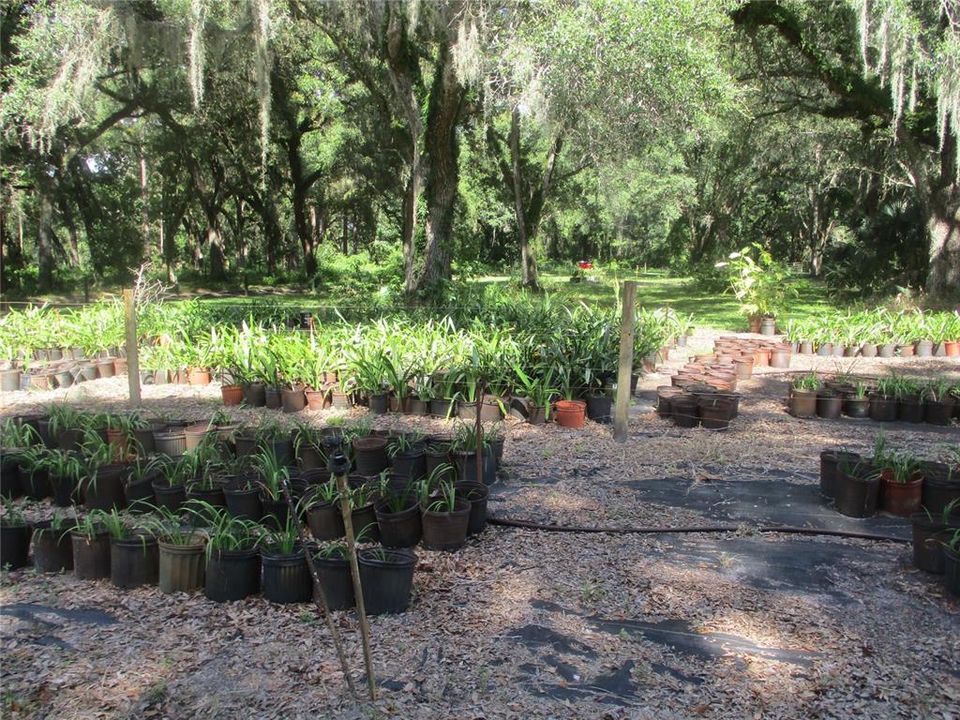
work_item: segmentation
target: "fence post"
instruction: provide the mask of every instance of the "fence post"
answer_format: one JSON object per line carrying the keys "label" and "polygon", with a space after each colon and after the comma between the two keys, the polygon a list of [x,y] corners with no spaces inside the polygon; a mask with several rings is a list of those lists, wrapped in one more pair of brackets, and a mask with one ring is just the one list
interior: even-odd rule
{"label": "fence post", "polygon": [[141,407],[141,395],[137,337],[137,320],[134,293],[134,289],[124,289],[123,294],[125,314],[126,348],[129,395],[129,402],[131,407]]}
{"label": "fence post", "polygon": [[625,442],[627,437],[627,426],[631,394],[631,378],[634,356],[635,312],[636,282],[632,281],[624,281],[622,298],[623,312],[621,324],[619,361],[618,365],[617,388],[614,416],[614,439],[618,442]]}

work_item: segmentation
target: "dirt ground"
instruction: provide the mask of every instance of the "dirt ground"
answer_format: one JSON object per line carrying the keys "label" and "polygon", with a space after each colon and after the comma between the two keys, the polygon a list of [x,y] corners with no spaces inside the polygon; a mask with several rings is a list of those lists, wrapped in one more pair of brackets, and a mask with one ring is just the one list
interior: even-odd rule
{"label": "dirt ground", "polygon": [[[532,531],[492,526],[456,554],[419,550],[413,606],[403,615],[372,618],[374,662],[381,697],[374,703],[348,695],[325,625],[309,605],[277,606],[258,598],[220,606],[197,594],[162,595],[156,588],[122,591],[109,584],[23,571],[3,573],[0,595],[0,677],[4,717],[59,718],[798,718],[960,718],[960,602],[947,596],[939,579],[911,567],[909,544],[756,531],[763,524],[831,527],[908,538],[907,522],[888,518],[857,521],[842,518],[817,500],[818,451],[829,446],[868,450],[881,426],[870,421],[798,420],[784,413],[785,371],[765,370],[742,386],[741,414],[727,431],[682,430],[656,417],[651,407],[654,388],[670,380],[660,373],[642,379],[625,444],[614,443],[609,427],[589,423],[583,431],[508,422],[502,475],[489,500],[491,515],[550,524],[616,527],[730,526],[724,533],[592,534]],[[35,411],[57,399],[100,410],[124,407],[125,378],[88,383],[66,391],[0,395],[3,416]],[[811,368],[867,375],[896,371],[960,379],[957,359],[842,359],[797,357],[789,372]],[[207,418],[219,405],[218,387],[146,386],[143,400],[149,414]],[[960,439],[960,429],[895,424],[884,428],[889,443],[934,458]],[[336,613],[361,692],[362,659],[356,622],[351,613]],[[376,419],[376,427],[419,427],[431,433],[449,429],[446,421],[389,416]],[[714,335],[698,331],[689,350],[709,347]],[[268,411],[241,409],[232,414],[249,420]],[[681,365],[686,351],[675,351],[665,370]],[[29,515],[42,518],[49,508],[34,505]],[[309,417],[320,425],[331,415],[327,411]]]}

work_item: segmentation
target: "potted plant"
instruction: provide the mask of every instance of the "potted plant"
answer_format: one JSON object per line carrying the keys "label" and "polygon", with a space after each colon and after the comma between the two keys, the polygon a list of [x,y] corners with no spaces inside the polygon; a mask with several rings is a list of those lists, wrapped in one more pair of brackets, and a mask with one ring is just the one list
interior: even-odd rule
{"label": "potted plant", "polygon": [[347,554],[347,546],[343,543],[331,543],[322,546],[318,549],[314,557],[314,563],[320,584],[323,589],[328,608],[332,610],[347,610],[355,606],[355,599],[350,566]]}
{"label": "potted plant", "polygon": [[918,423],[923,422],[923,405],[921,400],[920,387],[908,378],[896,377],[894,387],[898,403],[898,419],[903,422]]}
{"label": "potted plant", "polygon": [[354,437],[350,443],[353,450],[355,470],[357,474],[367,476],[376,476],[389,467],[389,458],[387,454],[387,438],[370,435],[367,436]]}
{"label": "potted plant", "polygon": [[424,435],[416,431],[415,432],[398,435],[389,439],[387,446],[387,453],[391,463],[392,473],[397,476],[412,480],[417,480],[426,476],[426,454],[424,444]]}
{"label": "potted plant", "polygon": [[412,592],[413,578],[418,557],[410,549],[391,549],[378,547],[365,549],[358,552],[358,561],[365,608],[367,613],[372,615],[404,612],[409,606]]}
{"label": "potted plant", "polygon": [[419,505],[418,484],[406,476],[405,481],[401,486],[391,485],[384,477],[378,499],[374,506],[381,542],[386,547],[399,548],[412,547],[418,544],[422,535],[422,528]]}
{"label": "potted plant", "polygon": [[110,578],[113,585],[120,588],[129,589],[144,585],[156,585],[158,578],[158,540],[143,527],[133,527],[115,508],[108,512],[102,512],[99,518],[110,539]]}
{"label": "potted plant", "polygon": [[843,403],[843,398],[838,392],[826,387],[821,387],[817,393],[816,408],[816,412],[817,416],[825,419],[836,419],[840,417]]}
{"label": "potted plant", "polygon": [[896,395],[897,383],[895,378],[887,377],[878,380],[874,392],[870,393],[870,418],[876,421],[885,422],[891,422],[897,420],[898,402]]}
{"label": "potted plant", "polygon": [[69,530],[72,546],[72,553],[74,561],[74,574],[78,579],[95,580],[110,577],[111,569],[110,555],[111,547],[109,533],[103,522],[104,511],[95,510],[78,519],[75,526]]}
{"label": "potted plant", "polygon": [[869,385],[863,382],[857,382],[853,384],[853,391],[844,398],[843,405],[843,412],[848,416],[852,418],[865,418],[869,416],[870,400],[868,396],[869,389]]}
{"label": "potted plant", "polygon": [[925,390],[923,404],[924,419],[927,423],[939,425],[949,425],[952,417],[954,400],[951,393],[952,387],[948,380],[937,380],[929,383]]}
{"label": "potted plant", "polygon": [[915,566],[924,571],[936,574],[944,574],[944,556],[943,549],[944,543],[952,532],[960,528],[960,500],[954,500],[944,508],[940,514],[934,514],[925,508],[911,515],[913,558]]}
{"label": "potted plant", "polygon": [[775,261],[770,253],[757,243],[730,254],[728,261],[717,263],[717,268],[727,268],[730,289],[740,304],[741,312],[749,318],[750,331],[768,335],[775,334],[776,315],[784,307],[789,296],[796,294],[789,283],[789,270],[783,265]]}
{"label": "potted plant", "polygon": [[269,534],[261,545],[261,564],[262,568],[261,587],[264,597],[271,602],[285,604],[307,602],[312,598],[312,580],[306,560],[305,551],[299,542],[297,530],[293,518],[288,516],[285,524],[280,529]]}
{"label": "potted plant", "polygon": [[168,458],[158,462],[157,468],[158,473],[151,483],[156,505],[174,511],[179,511],[186,499],[186,482],[192,478],[194,467],[189,460],[185,462],[181,459]]}
{"label": "potted plant", "polygon": [[817,394],[821,387],[821,383],[815,371],[798,377],[791,382],[790,406],[790,413],[796,417],[814,417],[817,413]]}
{"label": "potted plant", "polygon": [[72,544],[70,538],[70,533],[75,527],[75,520],[71,517],[66,517],[54,509],[51,519],[35,523],[32,537],[33,559],[33,565],[38,572],[49,573],[56,573],[73,570],[73,563]]}
{"label": "potted plant", "polygon": [[490,437],[484,432],[479,437],[482,456],[479,477],[477,465],[477,437],[474,428],[466,424],[459,424],[451,444],[451,453],[458,480],[466,482],[482,482],[486,484],[492,484],[495,480],[495,465],[492,459],[492,449],[490,443]]}
{"label": "potted plant", "polygon": [[[157,537],[159,550],[158,573],[158,583],[160,591],[166,594],[177,592],[189,592],[204,587],[205,562],[206,558],[205,547],[206,535],[191,524],[184,524],[180,515],[165,508],[158,508],[159,514],[153,519],[152,528],[153,534]],[[188,506],[189,514],[199,518],[216,518],[218,510],[212,507],[204,507],[202,502],[197,502]]]}
{"label": "potted plant", "polygon": [[457,492],[470,503],[470,511],[467,534],[469,536],[479,534],[485,529],[487,520],[487,503],[489,496],[489,489],[485,484],[478,482],[458,482],[455,486]]}
{"label": "potted plant", "polygon": [[960,596],[960,529],[956,529],[943,545],[944,565],[944,584],[949,593],[955,596]]}
{"label": "potted plant", "polygon": [[260,558],[257,547],[260,540],[260,526],[251,521],[231,516],[222,510],[212,509],[211,513],[213,521],[207,531],[205,584],[204,591],[206,597],[216,602],[225,602],[239,600],[260,591]]}
{"label": "potted plant", "polygon": [[289,481],[289,471],[287,467],[281,464],[279,459],[271,447],[263,447],[255,457],[254,461],[259,473],[259,480],[260,496],[263,514],[263,524],[275,531],[279,531],[287,525],[289,510],[283,494],[283,484]]}
{"label": "potted plant", "polygon": [[854,466],[863,459],[859,454],[843,450],[825,450],[820,453],[820,494],[831,501],[835,498],[838,467],[841,462],[845,463],[850,466]]}
{"label": "potted plant", "polygon": [[836,480],[835,508],[842,514],[851,517],[863,518],[875,515],[878,507],[880,486],[880,474],[872,461],[867,459],[856,461],[848,459],[840,459]]}
{"label": "potted plant", "polygon": [[335,480],[331,479],[318,485],[311,486],[301,501],[301,512],[305,515],[311,534],[315,540],[321,541],[335,540],[344,536],[345,532],[341,510],[339,504],[339,491]]}
{"label": "potted plant", "polygon": [[2,515],[0,515],[0,568],[15,569],[29,565],[28,555],[31,533],[31,529],[22,513],[16,508],[10,499],[2,498]]}
{"label": "potted plant", "polygon": [[471,506],[469,501],[457,493],[456,487],[453,483],[445,482],[440,485],[439,494],[426,496],[421,499],[423,545],[429,549],[449,551],[457,550],[465,544],[468,530]]}
{"label": "potted plant", "polygon": [[881,487],[882,509],[895,515],[907,517],[918,511],[921,503],[923,477],[918,460],[905,452],[888,454],[881,459],[874,456],[874,462],[880,469],[882,483]]}
{"label": "potted plant", "polygon": [[555,396],[559,394],[559,390],[553,385],[554,367],[547,367],[541,375],[528,375],[518,364],[514,364],[514,372],[516,376],[518,393],[525,399],[527,407],[527,419],[530,424],[542,424],[550,419],[551,406]]}
{"label": "potted plant", "polygon": [[88,509],[99,509],[108,511],[114,508],[123,508],[127,505],[124,493],[124,477],[125,465],[113,461],[115,456],[115,448],[110,444],[96,431],[89,429],[85,431],[81,450],[84,460],[84,469],[77,482],[76,495],[81,498]]}

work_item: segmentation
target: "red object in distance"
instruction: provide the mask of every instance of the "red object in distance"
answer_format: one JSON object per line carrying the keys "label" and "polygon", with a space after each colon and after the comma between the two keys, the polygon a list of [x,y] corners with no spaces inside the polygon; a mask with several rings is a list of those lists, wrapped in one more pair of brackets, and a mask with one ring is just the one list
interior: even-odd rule
{"label": "red object in distance", "polygon": [[579,268],[584,270],[591,269],[593,268],[593,264],[587,261],[581,261],[577,263]]}

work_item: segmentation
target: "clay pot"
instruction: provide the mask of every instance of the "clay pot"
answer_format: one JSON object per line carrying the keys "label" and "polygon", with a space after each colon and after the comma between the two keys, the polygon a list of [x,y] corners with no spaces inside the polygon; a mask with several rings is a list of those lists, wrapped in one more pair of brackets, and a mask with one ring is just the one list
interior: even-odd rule
{"label": "clay pot", "polygon": [[221,386],[221,394],[224,406],[238,406],[243,402],[244,396],[243,387],[235,384]]}
{"label": "clay pot", "polygon": [[555,407],[555,414],[554,418],[556,423],[561,426],[571,428],[582,428],[585,422],[586,410],[586,402],[578,400],[561,400],[556,402]]}
{"label": "clay pot", "polygon": [[211,381],[211,374],[209,370],[194,368],[190,368],[187,376],[189,385],[198,386],[209,385]]}

